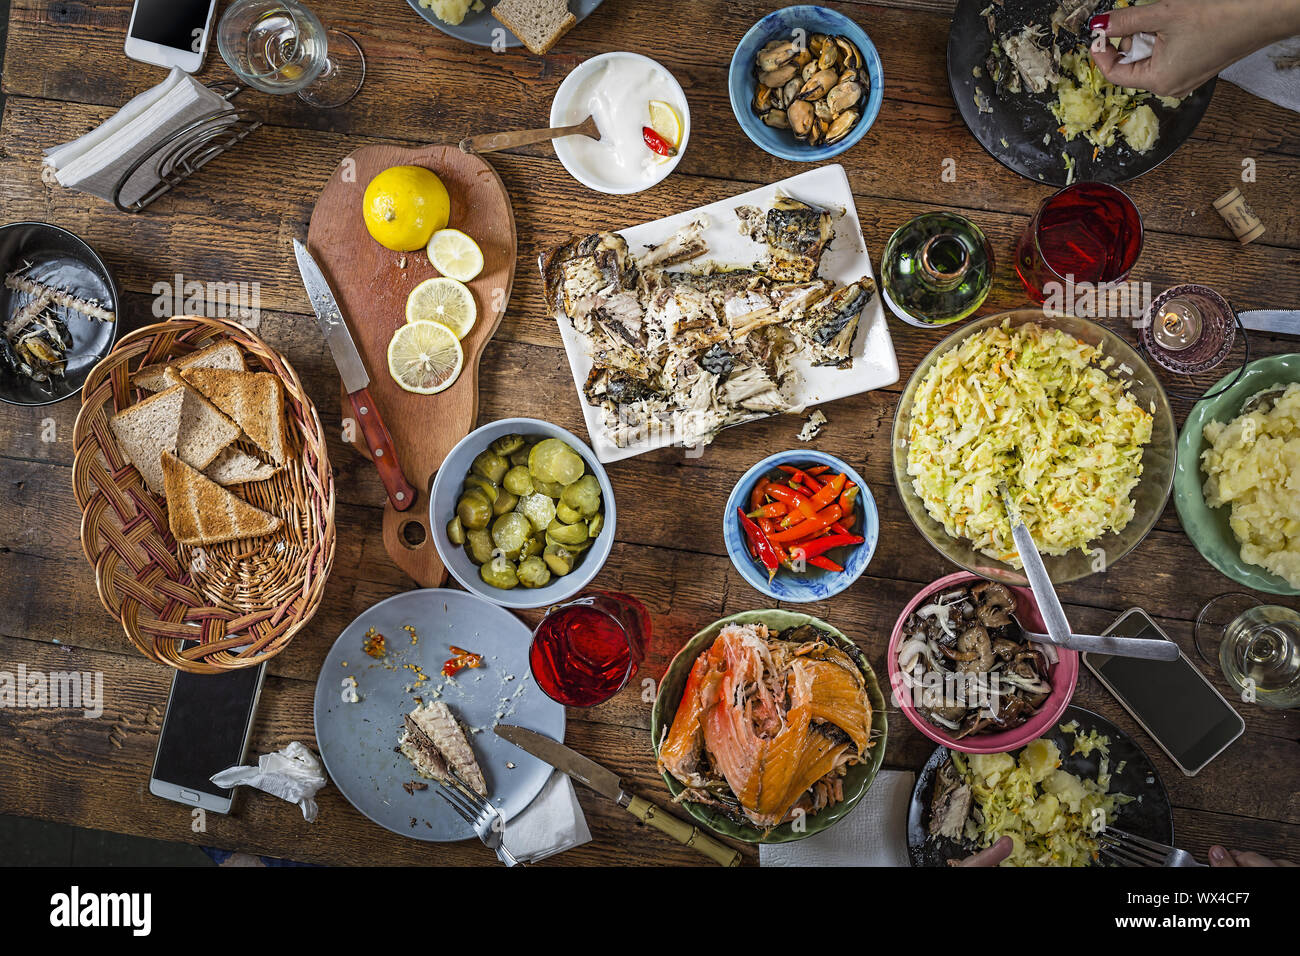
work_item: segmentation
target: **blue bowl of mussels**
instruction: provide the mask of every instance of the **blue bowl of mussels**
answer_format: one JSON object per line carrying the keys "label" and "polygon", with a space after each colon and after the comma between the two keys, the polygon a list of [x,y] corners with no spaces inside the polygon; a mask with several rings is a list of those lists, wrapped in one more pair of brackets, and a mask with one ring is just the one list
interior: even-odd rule
{"label": "blue bowl of mussels", "polygon": [[63,228],[42,222],[15,222],[0,227],[0,274],[4,274],[0,295],[0,401],[16,405],[37,406],[57,402],[79,392],[89,372],[111,349],[117,337],[119,296],[115,281],[103,260],[87,243]]}
{"label": "blue bowl of mussels", "polygon": [[839,12],[817,5],[797,5],[778,10],[762,18],[748,31],[734,52],[728,78],[730,101],[738,123],[753,142],[769,154],[792,161],[823,162],[848,150],[863,137],[879,115],[883,97],[883,70],[878,53],[867,34],[855,22]]}

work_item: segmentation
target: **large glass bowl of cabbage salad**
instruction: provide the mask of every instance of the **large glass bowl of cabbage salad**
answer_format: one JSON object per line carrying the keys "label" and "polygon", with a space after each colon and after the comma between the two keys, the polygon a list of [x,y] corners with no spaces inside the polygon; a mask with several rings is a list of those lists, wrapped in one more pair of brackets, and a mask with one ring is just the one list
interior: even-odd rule
{"label": "large glass bowl of cabbage salad", "polygon": [[998,487],[1005,480],[1055,582],[1062,583],[1107,570],[1141,542],[1160,517],[1172,488],[1177,434],[1168,398],[1151,368],[1123,338],[1094,321],[1068,316],[1049,316],[1038,310],[1017,310],[976,320],[943,340],[917,367],[897,405],[893,430],[894,482],[909,517],[929,542],[949,560],[971,572],[1016,585],[1026,584]]}

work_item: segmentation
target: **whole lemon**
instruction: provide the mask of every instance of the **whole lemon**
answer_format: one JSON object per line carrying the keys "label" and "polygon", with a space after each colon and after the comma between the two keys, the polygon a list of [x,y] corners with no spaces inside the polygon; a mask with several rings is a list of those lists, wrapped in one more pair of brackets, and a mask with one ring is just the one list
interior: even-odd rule
{"label": "whole lemon", "polygon": [[388,249],[405,252],[423,249],[435,232],[446,227],[449,221],[450,205],[448,191],[437,175],[427,168],[410,165],[392,167],[378,174],[367,186],[363,201],[363,216],[368,230],[374,239]]}

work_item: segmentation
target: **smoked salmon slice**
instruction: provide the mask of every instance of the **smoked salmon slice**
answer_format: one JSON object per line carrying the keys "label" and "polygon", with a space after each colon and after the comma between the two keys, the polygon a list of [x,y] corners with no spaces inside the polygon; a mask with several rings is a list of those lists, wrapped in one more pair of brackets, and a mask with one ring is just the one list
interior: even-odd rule
{"label": "smoked salmon slice", "polygon": [[798,807],[813,812],[842,798],[840,779],[849,766],[861,762],[869,751],[872,715],[863,675],[848,655],[814,627],[800,627],[776,636],[764,624],[726,625],[710,647],[695,660],[671,727],[660,748],[659,766],[687,787],[679,799],[693,799],[739,809],[754,825],[769,828],[791,819]]}

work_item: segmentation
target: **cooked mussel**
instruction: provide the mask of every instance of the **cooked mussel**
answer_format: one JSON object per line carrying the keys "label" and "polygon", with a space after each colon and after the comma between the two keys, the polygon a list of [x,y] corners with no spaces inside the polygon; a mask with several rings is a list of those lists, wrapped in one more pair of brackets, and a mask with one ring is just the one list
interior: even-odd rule
{"label": "cooked mussel", "polygon": [[752,105],[755,112],[769,127],[790,129],[795,137],[813,146],[840,142],[862,119],[861,104],[868,85],[863,69],[861,50],[847,37],[812,33],[804,47],[792,40],[774,39],[761,49],[755,59],[756,90]]}

